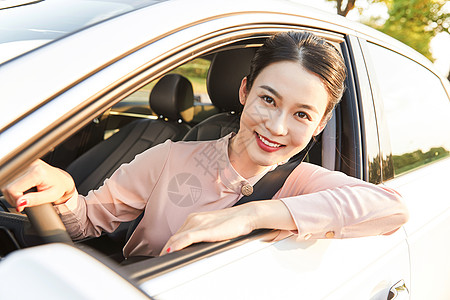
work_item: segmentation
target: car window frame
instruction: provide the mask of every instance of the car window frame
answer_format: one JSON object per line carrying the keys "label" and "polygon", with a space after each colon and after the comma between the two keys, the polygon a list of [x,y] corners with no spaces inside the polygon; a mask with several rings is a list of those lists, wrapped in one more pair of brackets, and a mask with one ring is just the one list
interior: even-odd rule
{"label": "car window frame", "polygon": [[379,129],[379,138],[382,176],[381,177],[382,182],[385,182],[399,176],[405,174],[395,175],[394,169],[394,165],[392,157],[392,152],[391,139],[384,111],[383,99],[380,90],[379,84],[375,74],[376,73],[373,59],[368,48],[368,42],[391,51],[408,59],[424,68],[439,79],[445,92],[450,100],[450,93],[441,75],[440,75],[430,67],[428,61],[424,59],[420,59],[417,55],[409,55],[408,50],[410,49],[399,49],[377,40],[371,39],[359,38],[360,43],[370,82],[377,122]]}
{"label": "car window frame", "polygon": [[373,95],[366,63],[364,59],[364,49],[362,48],[360,38],[353,35],[348,35],[347,37],[351,52],[350,59],[352,60],[354,77],[355,91],[358,104],[361,132],[362,158],[362,179],[377,185],[382,182],[381,158],[378,122],[375,110],[375,106],[373,100]]}
{"label": "car window frame", "polygon": [[[171,256],[167,256],[145,259],[135,263],[131,263],[123,267],[125,272],[129,273],[132,279],[141,283],[177,269],[197,261],[239,246],[247,242],[258,240],[273,234],[274,230],[257,230],[249,234],[227,241],[211,243],[202,243],[191,246],[175,253]],[[343,127],[350,132],[346,137],[338,136],[338,140],[345,140],[337,145],[332,151],[336,151],[335,169],[340,169],[340,166],[344,165],[348,167],[357,160],[356,167],[346,170],[350,176],[357,176],[361,179],[362,175],[359,169],[361,165],[361,137],[359,117],[349,117],[355,115],[359,116],[358,102],[354,85],[352,79],[348,84],[350,92],[353,96],[349,96],[349,103],[338,109],[335,116],[338,130]],[[342,34],[341,47],[347,64],[350,66],[349,57],[349,52],[345,50],[348,47]],[[264,38],[275,32],[271,32],[256,36],[246,37],[241,40],[242,41]],[[283,30],[311,30],[308,28],[290,27]],[[343,113],[345,115],[344,120],[355,120],[355,122],[346,122],[346,124],[342,124],[342,117],[338,117]],[[350,153],[350,159],[343,157],[341,153]],[[226,47],[226,45],[218,48]]]}

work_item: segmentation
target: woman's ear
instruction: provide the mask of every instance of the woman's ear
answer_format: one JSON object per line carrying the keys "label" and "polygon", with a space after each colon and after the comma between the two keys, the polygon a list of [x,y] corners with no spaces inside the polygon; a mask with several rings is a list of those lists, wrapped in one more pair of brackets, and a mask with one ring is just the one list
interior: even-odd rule
{"label": "woman's ear", "polygon": [[246,89],[247,81],[247,77],[244,77],[241,82],[241,84],[239,90],[239,99],[241,104],[244,106],[247,98],[247,87]]}
{"label": "woman's ear", "polygon": [[325,127],[327,123],[328,122],[320,122],[320,123],[317,127],[313,134],[313,138],[314,137],[321,133]]}

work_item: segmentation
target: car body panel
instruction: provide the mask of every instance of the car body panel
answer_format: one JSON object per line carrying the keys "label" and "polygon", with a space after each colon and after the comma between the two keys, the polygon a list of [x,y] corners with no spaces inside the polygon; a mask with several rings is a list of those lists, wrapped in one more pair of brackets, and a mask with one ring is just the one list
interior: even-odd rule
{"label": "car body panel", "polygon": [[218,254],[180,269],[175,272],[153,279],[141,284],[141,288],[156,298],[167,299],[231,299],[248,299],[269,298],[292,299],[304,298],[313,299],[349,299],[349,294],[351,299],[387,299],[374,297],[382,290],[386,293],[394,283],[403,277],[409,284],[409,259],[403,231],[388,237],[373,237],[358,239],[334,240],[296,241],[294,236],[275,243],[255,241],[256,246],[249,243],[222,254]]}
{"label": "car body panel", "polygon": [[[389,129],[387,120],[390,116],[385,109],[386,101],[404,99],[412,105],[412,99],[406,97],[407,93],[398,93],[397,97],[383,99],[381,91],[383,87],[375,75],[373,52],[369,51],[365,40],[360,40],[364,54],[364,58],[369,70],[376,115],[379,130],[380,152],[382,159],[382,173],[384,183],[399,192],[404,198],[410,212],[410,219],[404,226],[409,247],[411,264],[411,299],[446,299],[450,297],[450,293],[445,283],[450,276],[450,261],[445,253],[450,252],[450,244],[445,238],[449,233],[450,203],[450,192],[447,179],[450,168],[450,159],[445,157],[436,161],[426,162],[422,165],[400,174],[395,174],[392,156],[393,149],[391,143],[393,136]],[[448,132],[450,122],[447,121],[447,128],[437,128],[429,121],[435,118],[440,119],[445,118],[445,112],[449,112],[450,100],[447,80],[439,76],[416,56],[409,56],[404,60],[412,65],[416,63],[426,68],[428,75],[436,81],[436,86],[442,89],[440,96],[435,98],[444,100],[443,103],[437,101],[442,112],[432,115],[428,113],[426,118],[416,121],[422,129],[430,130],[424,135],[432,137],[437,133],[441,138],[437,140],[430,138],[431,141],[422,140],[423,135],[411,128],[407,129],[405,133],[410,133],[425,152],[431,147],[443,147],[447,152],[450,144],[446,138],[450,136]],[[420,105],[424,105],[424,109],[418,109],[422,112],[426,112],[426,107],[430,105],[427,98],[432,93],[425,91],[420,98]],[[423,76],[415,84],[424,82],[428,79]],[[430,259],[439,257],[439,261],[430,262]]]}
{"label": "car body panel", "polygon": [[[99,299],[150,299],[144,293],[121,276],[89,255],[75,248],[62,244],[50,244],[12,253],[5,261],[1,263],[0,274],[2,288],[1,299]],[[26,284],[23,283],[24,274],[23,270],[26,270]],[[51,282],[51,288],[47,284]]]}
{"label": "car body panel", "polygon": [[448,288],[448,278],[450,278],[450,259],[447,255],[450,251],[450,245],[446,237],[450,236],[450,187],[448,183],[448,173],[450,169],[450,159],[448,158],[388,181],[386,185],[395,189],[404,197],[410,212],[410,220],[404,227],[407,234],[411,260],[411,299],[450,299],[450,292]]}

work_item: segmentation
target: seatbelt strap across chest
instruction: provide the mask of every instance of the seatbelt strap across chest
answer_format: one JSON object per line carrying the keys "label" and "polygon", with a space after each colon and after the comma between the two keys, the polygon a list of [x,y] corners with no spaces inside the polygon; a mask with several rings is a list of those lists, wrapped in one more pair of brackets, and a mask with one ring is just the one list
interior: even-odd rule
{"label": "seatbelt strap across chest", "polygon": [[287,178],[292,172],[305,158],[308,153],[315,143],[313,138],[306,147],[300,152],[294,156],[286,163],[277,167],[273,170],[264,175],[253,187],[253,193],[248,196],[243,196],[236,204],[232,205],[235,206],[247,203],[251,201],[266,200],[270,199],[280,190]]}

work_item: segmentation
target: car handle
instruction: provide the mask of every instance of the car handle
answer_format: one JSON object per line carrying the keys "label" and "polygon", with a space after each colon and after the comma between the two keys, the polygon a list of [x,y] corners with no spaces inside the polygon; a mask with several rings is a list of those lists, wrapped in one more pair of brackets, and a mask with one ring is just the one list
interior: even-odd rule
{"label": "car handle", "polygon": [[390,300],[408,300],[409,298],[409,292],[407,287],[403,279],[402,279],[399,281],[390,288],[389,293],[387,299]]}

